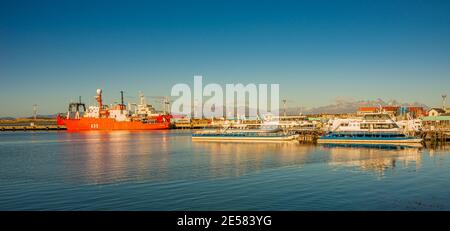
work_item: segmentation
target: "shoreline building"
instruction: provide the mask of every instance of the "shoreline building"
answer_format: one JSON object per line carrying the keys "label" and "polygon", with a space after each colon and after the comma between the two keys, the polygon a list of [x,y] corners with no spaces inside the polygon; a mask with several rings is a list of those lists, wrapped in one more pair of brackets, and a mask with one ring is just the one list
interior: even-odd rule
{"label": "shoreline building", "polygon": [[416,106],[383,106],[379,107],[373,106],[367,106],[365,107],[359,107],[357,111],[357,115],[364,115],[370,113],[384,112],[396,117],[399,116],[406,116],[408,113],[411,117],[415,118],[419,118],[427,115],[427,112],[424,107]]}
{"label": "shoreline building", "polygon": [[445,110],[442,108],[430,108],[432,109],[428,110],[428,116],[439,116],[446,113],[447,110]]}
{"label": "shoreline building", "polygon": [[422,118],[423,125],[427,127],[429,127],[433,129],[442,129],[446,130],[450,128],[450,108],[446,108],[446,101],[447,95],[443,94],[442,97],[442,107],[438,107],[432,108],[428,111],[428,116]]}

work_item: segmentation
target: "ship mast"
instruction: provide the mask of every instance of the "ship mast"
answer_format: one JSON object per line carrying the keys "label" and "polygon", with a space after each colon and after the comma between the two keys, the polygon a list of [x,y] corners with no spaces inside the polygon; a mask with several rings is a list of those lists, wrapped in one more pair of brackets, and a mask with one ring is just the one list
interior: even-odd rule
{"label": "ship mast", "polygon": [[140,101],[140,103],[141,105],[145,105],[146,104],[145,97],[142,91],[139,91]]}
{"label": "ship mast", "polygon": [[121,114],[123,114],[123,112],[125,109],[124,99],[123,95],[123,91],[120,91],[121,95],[121,105],[120,106]]}
{"label": "ship mast", "polygon": [[98,109],[99,116],[100,118],[103,110],[102,95],[102,91],[101,89],[97,89],[97,94],[96,99],[98,103],[99,111]]}
{"label": "ship mast", "polygon": [[447,96],[448,95],[444,94],[442,96],[442,106],[443,110],[446,110],[446,102]]}
{"label": "ship mast", "polygon": [[39,105],[35,104],[33,106],[33,116],[35,121],[36,121],[37,115],[37,106]]}

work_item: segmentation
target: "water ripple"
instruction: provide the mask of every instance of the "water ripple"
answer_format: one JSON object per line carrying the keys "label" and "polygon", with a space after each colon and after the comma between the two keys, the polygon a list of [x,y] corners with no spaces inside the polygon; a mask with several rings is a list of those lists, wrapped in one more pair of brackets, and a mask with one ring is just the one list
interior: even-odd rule
{"label": "water ripple", "polygon": [[156,131],[152,132],[102,132],[68,133],[64,132],[4,133],[0,134],[0,210],[7,210],[450,210],[450,154],[448,146],[437,149],[397,149],[389,150],[374,148],[327,147],[301,144],[192,143],[188,131]]}

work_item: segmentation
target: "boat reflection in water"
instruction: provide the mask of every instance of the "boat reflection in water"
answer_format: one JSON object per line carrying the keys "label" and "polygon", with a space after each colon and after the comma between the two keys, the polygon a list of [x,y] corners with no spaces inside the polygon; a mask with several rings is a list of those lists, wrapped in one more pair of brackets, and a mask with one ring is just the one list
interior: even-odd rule
{"label": "boat reflection in water", "polygon": [[202,180],[207,179],[237,177],[258,172],[276,170],[302,168],[306,171],[310,171],[320,165],[329,166],[316,173],[323,174],[331,168],[344,167],[373,172],[383,175],[386,169],[415,164],[416,168],[421,167],[422,149],[431,155],[439,156],[439,152],[446,156],[447,151],[387,145],[337,145],[333,144],[315,145],[301,144],[297,142],[266,143],[206,142],[192,142],[190,131],[183,131],[122,131],[106,132],[98,131],[71,133],[57,133],[57,142],[47,143],[56,148],[55,153],[64,153],[55,157],[61,162],[64,170],[58,177],[64,178],[68,182],[81,182],[89,184],[112,184],[126,182],[158,182]]}
{"label": "boat reflection in water", "polygon": [[0,134],[0,207],[5,210],[224,210],[370,210],[440,209],[447,210],[450,206],[448,194],[450,169],[450,148],[427,145],[423,148],[411,148],[399,146],[371,145],[312,145],[288,142],[268,143],[192,142],[190,130],[168,130],[164,131],[52,132],[17,132]]}
{"label": "boat reflection in water", "polygon": [[383,176],[387,169],[393,169],[397,167],[407,167],[414,163],[416,169],[421,168],[422,154],[422,148],[408,146],[381,144],[372,145],[368,144],[325,144],[321,147],[328,151],[330,158],[328,164],[334,167],[356,167],[364,171],[376,172],[379,176]]}
{"label": "boat reflection in water", "polygon": [[168,131],[154,131],[150,133],[143,131],[88,131],[90,132],[68,133],[64,134],[69,137],[64,144],[62,152],[67,153],[70,158],[67,160],[66,167],[68,172],[76,173],[69,175],[71,179],[77,181],[86,181],[92,184],[105,184],[129,181],[138,181],[145,180],[150,172],[153,179],[166,179],[168,171],[167,166],[170,160]]}
{"label": "boat reflection in water", "polygon": [[[196,153],[197,159],[206,159],[209,166],[211,176],[216,177],[239,176],[249,172],[289,166],[301,167],[314,160],[313,154],[316,149],[316,145],[304,145],[292,142],[274,143],[250,143],[246,142],[238,143],[216,142],[193,142],[192,146]],[[198,161],[199,164],[205,164]]]}

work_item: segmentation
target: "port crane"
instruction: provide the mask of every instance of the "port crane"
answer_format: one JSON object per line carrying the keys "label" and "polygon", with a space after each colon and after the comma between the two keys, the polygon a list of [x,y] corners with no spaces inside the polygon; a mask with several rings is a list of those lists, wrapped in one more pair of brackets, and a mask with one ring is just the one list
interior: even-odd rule
{"label": "port crane", "polygon": [[171,97],[165,96],[151,96],[148,98],[152,98],[156,100],[161,102],[161,106],[164,114],[170,114],[170,104],[174,101],[169,98]]}

